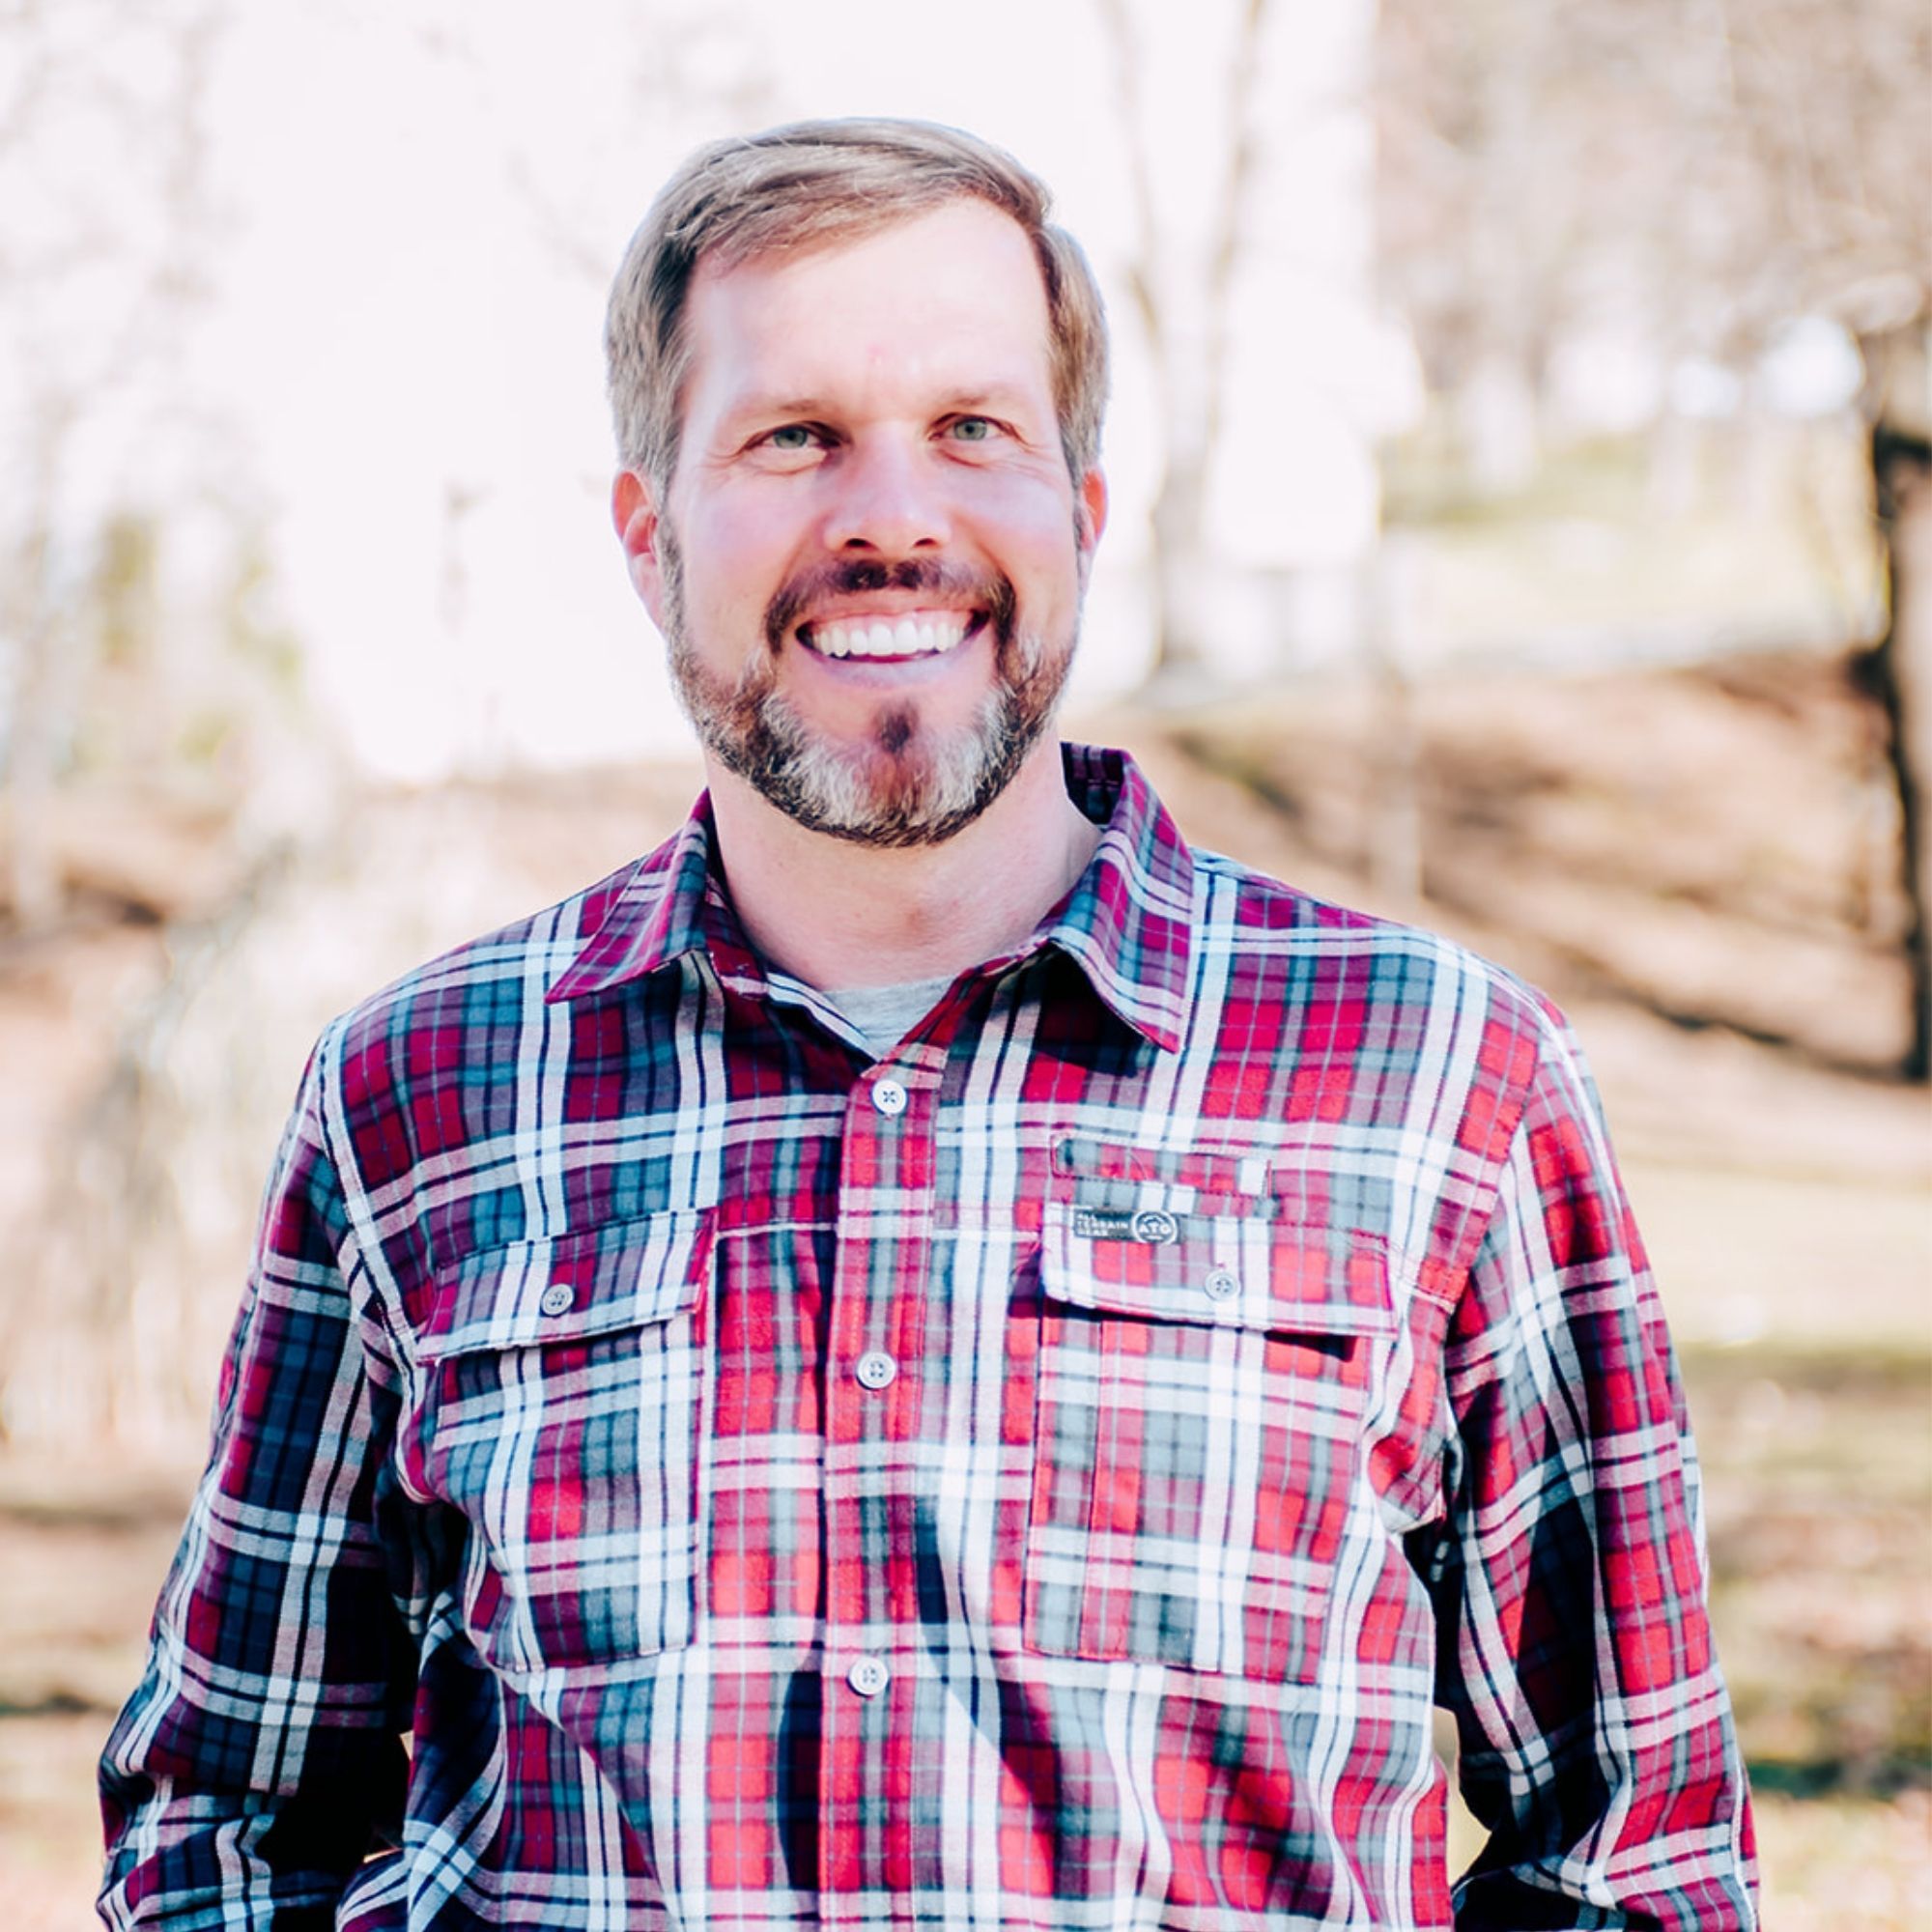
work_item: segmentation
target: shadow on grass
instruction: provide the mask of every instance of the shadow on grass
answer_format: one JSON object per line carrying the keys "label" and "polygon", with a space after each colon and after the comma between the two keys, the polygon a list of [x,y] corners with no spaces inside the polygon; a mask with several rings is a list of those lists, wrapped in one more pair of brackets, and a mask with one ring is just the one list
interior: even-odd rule
{"label": "shadow on grass", "polygon": [[1685,1371],[1705,1473],[1714,1625],[1754,1785],[1760,1793],[1806,1801],[1839,1797],[1883,1800],[1932,1789],[1932,1637],[1923,1607],[1932,1595],[1932,1428],[1927,1427],[1932,1357],[1919,1349],[1805,1349],[1776,1345],[1687,1353]]}
{"label": "shadow on grass", "polygon": [[1842,1797],[1890,1802],[1909,1792],[1932,1792],[1932,1764],[1902,1762],[1876,1768],[1859,1761],[1830,1759],[1799,1762],[1747,1756],[1747,1770],[1753,1792],[1759,1796],[1778,1796],[1805,1803]]}

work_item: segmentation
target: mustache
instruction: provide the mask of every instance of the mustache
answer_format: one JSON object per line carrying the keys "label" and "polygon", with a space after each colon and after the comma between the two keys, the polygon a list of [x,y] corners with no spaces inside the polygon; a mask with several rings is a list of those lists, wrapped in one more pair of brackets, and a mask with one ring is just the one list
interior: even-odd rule
{"label": "mustache", "polygon": [[816,602],[832,597],[869,594],[887,589],[926,594],[985,610],[996,638],[1003,645],[1011,639],[1017,594],[1005,573],[981,570],[937,558],[907,557],[891,560],[867,558],[830,559],[789,578],[772,597],[765,611],[765,636],[775,653],[805,611]]}

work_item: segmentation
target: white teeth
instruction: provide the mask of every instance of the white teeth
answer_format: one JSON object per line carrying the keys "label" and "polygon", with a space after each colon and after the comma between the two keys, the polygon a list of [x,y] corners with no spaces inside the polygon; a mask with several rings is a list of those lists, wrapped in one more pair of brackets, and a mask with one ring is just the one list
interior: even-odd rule
{"label": "white teeth", "polygon": [[951,649],[962,639],[968,622],[964,613],[941,613],[926,616],[829,623],[812,627],[811,644],[820,654],[831,657],[903,657],[931,654]]}

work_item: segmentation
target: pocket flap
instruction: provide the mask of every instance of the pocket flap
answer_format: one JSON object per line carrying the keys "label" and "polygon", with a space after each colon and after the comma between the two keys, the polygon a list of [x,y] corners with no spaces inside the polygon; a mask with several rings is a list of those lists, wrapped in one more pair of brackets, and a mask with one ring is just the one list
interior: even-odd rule
{"label": "pocket flap", "polygon": [[1045,1204],[1040,1272],[1046,1296],[1069,1305],[1142,1319],[1234,1326],[1287,1334],[1378,1335],[1394,1332],[1396,1321],[1386,1241],[1375,1233],[1282,1220],[1264,1212],[1202,1214],[1146,1206],[1130,1209],[1056,1197]]}
{"label": "pocket flap", "polygon": [[710,1243],[711,1218],[707,1209],[671,1211],[559,1236],[512,1243],[472,1254],[438,1275],[431,1317],[419,1336],[418,1352],[424,1360],[570,1341],[665,1321],[695,1306],[700,1296]]}

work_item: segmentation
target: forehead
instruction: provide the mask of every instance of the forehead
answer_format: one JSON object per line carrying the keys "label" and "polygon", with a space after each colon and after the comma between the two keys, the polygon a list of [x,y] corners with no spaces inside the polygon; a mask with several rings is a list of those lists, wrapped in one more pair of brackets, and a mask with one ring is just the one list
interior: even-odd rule
{"label": "forehead", "polygon": [[1040,267],[1028,233],[1010,216],[981,201],[960,198],[850,241],[757,256],[729,266],[700,262],[687,300],[685,323],[691,357],[686,385],[688,418],[727,404],[733,393],[778,385],[805,394],[850,384],[977,383],[1051,387],[1048,310]]}

